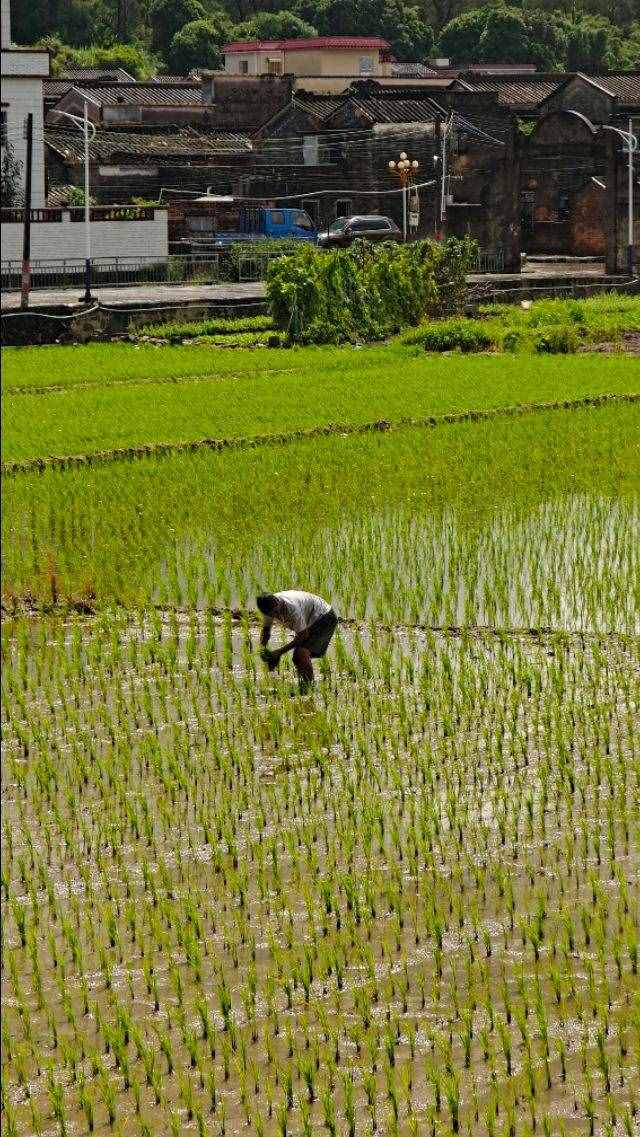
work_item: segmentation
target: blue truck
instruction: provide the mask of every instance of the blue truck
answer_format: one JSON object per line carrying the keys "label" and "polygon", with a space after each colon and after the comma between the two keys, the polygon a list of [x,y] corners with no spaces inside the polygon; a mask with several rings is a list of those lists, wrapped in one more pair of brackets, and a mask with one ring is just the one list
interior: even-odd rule
{"label": "blue truck", "polygon": [[[200,239],[205,239],[209,247],[217,250],[226,248],[236,242],[256,242],[266,240],[298,240],[317,243],[318,232],[308,214],[301,208],[252,206],[234,202],[233,198],[218,198],[208,195],[195,199],[189,224],[192,240],[198,230]],[[202,212],[197,212],[201,206]]]}

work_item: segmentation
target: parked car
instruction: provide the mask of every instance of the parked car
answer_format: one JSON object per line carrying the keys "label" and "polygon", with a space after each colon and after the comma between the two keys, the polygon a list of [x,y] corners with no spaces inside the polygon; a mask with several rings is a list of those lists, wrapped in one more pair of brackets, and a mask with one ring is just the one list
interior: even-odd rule
{"label": "parked car", "polygon": [[382,241],[389,240],[398,242],[402,239],[400,230],[393,220],[385,216],[373,215],[368,216],[358,215],[347,217],[338,217],[318,238],[318,245],[323,248],[342,247],[350,246],[355,239],[365,239],[371,241]]}

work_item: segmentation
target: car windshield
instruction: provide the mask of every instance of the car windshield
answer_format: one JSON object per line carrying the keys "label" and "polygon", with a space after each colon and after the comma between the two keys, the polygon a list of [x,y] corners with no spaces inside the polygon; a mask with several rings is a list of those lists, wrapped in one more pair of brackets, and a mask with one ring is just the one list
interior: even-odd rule
{"label": "car windshield", "polygon": [[345,227],[347,218],[343,217],[339,217],[331,225],[328,231],[332,233],[341,232]]}

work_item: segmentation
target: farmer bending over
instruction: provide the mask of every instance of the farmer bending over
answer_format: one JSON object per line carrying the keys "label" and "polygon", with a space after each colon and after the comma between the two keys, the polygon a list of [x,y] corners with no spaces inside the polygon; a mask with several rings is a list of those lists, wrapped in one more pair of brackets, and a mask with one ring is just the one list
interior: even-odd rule
{"label": "farmer bending over", "polygon": [[[292,651],[294,664],[298,673],[302,689],[315,680],[311,659],[324,656],[338,624],[338,618],[330,605],[319,596],[303,591],[290,590],[257,596],[257,605],[264,618],[264,622],[261,634],[262,656],[271,671],[277,667],[282,655]],[[267,649],[273,622],[278,622],[294,633],[294,638],[280,649],[274,651]]]}

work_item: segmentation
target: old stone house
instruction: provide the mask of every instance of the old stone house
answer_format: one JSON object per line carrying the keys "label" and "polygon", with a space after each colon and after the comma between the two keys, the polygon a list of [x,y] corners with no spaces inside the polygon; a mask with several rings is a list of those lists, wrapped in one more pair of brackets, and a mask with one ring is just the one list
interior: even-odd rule
{"label": "old stone house", "polygon": [[[250,159],[253,150],[249,138],[240,132],[216,131],[205,132],[185,127],[180,129],[157,130],[99,131],[90,145],[90,178],[91,194],[99,204],[124,203],[135,197],[151,200],[172,198],[171,190],[187,194],[204,193],[214,181],[225,180],[225,189],[228,193],[237,174]],[[83,140],[81,132],[50,125],[44,132],[50,191],[56,186],[84,185]]]}
{"label": "old stone house", "polygon": [[[402,224],[402,202],[397,179],[389,172],[389,162],[405,152],[420,164],[414,180],[418,187],[411,199],[419,205],[418,235],[431,236],[444,230],[460,237],[469,231],[486,251],[499,257],[509,268],[520,264],[517,185],[513,176],[514,148],[513,115],[499,106],[495,94],[470,92],[448,79],[431,86],[407,84],[389,86],[387,81],[355,81],[342,95],[327,95],[304,91],[301,81],[288,104],[254,136],[254,155],[240,182],[243,195],[302,204],[321,228],[338,216],[353,213],[384,213]],[[444,145],[446,149],[447,176],[444,197],[441,178]],[[441,202],[447,216],[441,217]]]}

